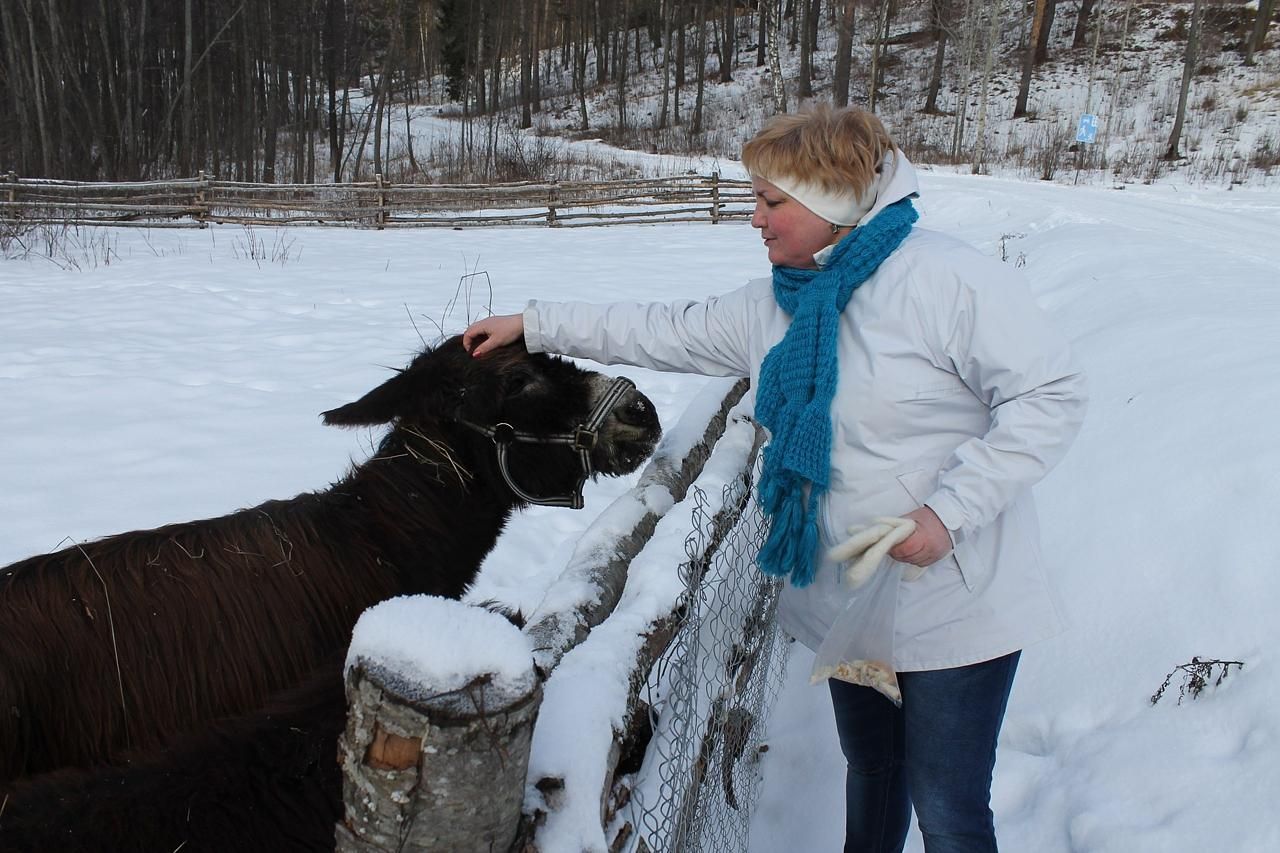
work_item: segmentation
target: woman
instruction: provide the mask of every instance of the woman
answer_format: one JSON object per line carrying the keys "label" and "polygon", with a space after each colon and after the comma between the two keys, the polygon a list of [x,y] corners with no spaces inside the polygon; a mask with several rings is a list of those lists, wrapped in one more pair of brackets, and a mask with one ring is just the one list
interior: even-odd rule
{"label": "woman", "polygon": [[778,614],[783,628],[815,651],[852,596],[838,566],[824,554],[851,530],[887,514],[911,519],[915,530],[888,552],[891,559],[924,570],[897,589],[893,661],[901,693],[901,707],[869,687],[829,681],[847,773],[846,851],[901,851],[914,805],[928,853],[996,850],[989,799],[996,744],[1021,648],[1060,632],[1062,620],[1039,557],[1037,522],[1030,489],[1064,455],[1082,421],[1086,404],[1083,377],[1072,364],[1065,338],[1051,326],[1014,270],[947,236],[914,227],[915,172],[874,116],[858,109],[818,108],[772,119],[742,150],[757,202],[751,225],[760,230],[774,275],[705,302],[637,305],[531,302],[522,315],[495,316],[471,325],[463,339],[476,357],[523,337],[528,348],[670,371],[750,376],[756,392],[756,415],[771,432],[758,492],[772,528],[757,561],[763,571],[788,577]]}

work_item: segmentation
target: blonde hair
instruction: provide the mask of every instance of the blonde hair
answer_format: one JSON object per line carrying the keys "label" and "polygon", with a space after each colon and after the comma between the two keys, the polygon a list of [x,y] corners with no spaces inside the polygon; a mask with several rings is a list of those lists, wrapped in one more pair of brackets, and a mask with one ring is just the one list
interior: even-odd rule
{"label": "blonde hair", "polygon": [[770,119],[758,133],[743,146],[741,157],[743,163],[752,175],[763,179],[786,178],[819,186],[832,193],[848,192],[850,188],[859,196],[875,182],[877,169],[894,144],[886,129],[874,114],[855,107],[837,108],[821,102],[806,108],[797,113],[777,115]]}

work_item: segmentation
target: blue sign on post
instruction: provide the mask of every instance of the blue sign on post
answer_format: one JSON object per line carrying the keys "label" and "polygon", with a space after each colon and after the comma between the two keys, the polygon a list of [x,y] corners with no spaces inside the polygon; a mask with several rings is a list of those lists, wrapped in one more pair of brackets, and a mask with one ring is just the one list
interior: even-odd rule
{"label": "blue sign on post", "polygon": [[1093,114],[1083,114],[1080,118],[1076,137],[1076,141],[1081,143],[1090,144],[1094,143],[1097,135],[1097,116]]}

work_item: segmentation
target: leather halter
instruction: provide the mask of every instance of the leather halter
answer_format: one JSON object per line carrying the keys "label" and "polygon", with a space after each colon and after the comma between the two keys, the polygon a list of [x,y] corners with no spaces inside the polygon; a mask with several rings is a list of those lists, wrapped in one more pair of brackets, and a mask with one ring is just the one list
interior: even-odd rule
{"label": "leather halter", "polygon": [[[516,429],[509,423],[501,422],[492,426],[483,426],[459,419],[462,424],[491,439],[495,445],[499,469],[507,485],[521,499],[530,504],[581,509],[584,505],[582,490],[586,482],[594,472],[590,456],[598,441],[600,428],[624,396],[635,388],[634,383],[624,377],[618,377],[613,379],[584,422],[577,425],[572,432],[540,435]],[[573,490],[569,495],[539,498],[527,493],[515,483],[508,468],[507,456],[511,445],[517,443],[543,445],[567,445],[577,453],[581,471]]]}

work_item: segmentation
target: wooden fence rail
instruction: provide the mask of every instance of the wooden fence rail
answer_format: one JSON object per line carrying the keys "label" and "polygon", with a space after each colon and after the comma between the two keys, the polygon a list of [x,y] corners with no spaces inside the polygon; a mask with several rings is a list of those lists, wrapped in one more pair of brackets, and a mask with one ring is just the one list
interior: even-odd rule
{"label": "wooden fence rail", "polygon": [[210,223],[281,225],[309,224],[375,228],[444,226],[449,227],[538,225],[564,227],[621,223],[740,220],[750,218],[753,199],[749,181],[723,178],[718,173],[606,181],[523,182],[499,184],[391,184],[378,175],[374,181],[338,184],[267,184],[216,180],[202,173],[196,178],[161,181],[97,183],[21,178],[11,172],[0,178],[0,222],[10,225],[37,222],[67,225],[134,225],[176,227],[203,227]]}

